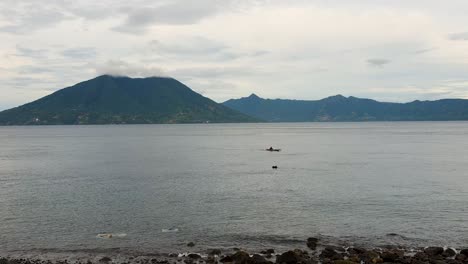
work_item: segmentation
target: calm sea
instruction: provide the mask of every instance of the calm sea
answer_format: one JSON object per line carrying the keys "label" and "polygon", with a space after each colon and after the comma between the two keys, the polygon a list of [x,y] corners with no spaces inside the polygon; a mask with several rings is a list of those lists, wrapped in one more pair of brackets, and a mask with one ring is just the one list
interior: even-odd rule
{"label": "calm sea", "polygon": [[[187,250],[186,243],[194,241],[196,249],[241,247],[248,249],[304,247],[303,240],[311,236],[319,237],[325,243],[349,243],[359,245],[379,245],[396,244],[410,246],[433,245],[466,246],[468,240],[468,122],[376,122],[372,123],[322,123],[97,126],[0,127],[0,249],[7,252],[38,251],[101,251],[112,250],[168,253]],[[281,152],[272,153],[262,150],[270,146],[281,148]]]}

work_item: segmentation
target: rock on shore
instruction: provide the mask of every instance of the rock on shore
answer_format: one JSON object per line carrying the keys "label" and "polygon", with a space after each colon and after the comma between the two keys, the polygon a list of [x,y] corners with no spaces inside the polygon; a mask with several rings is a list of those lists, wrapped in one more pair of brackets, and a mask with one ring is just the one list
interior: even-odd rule
{"label": "rock on shore", "polygon": [[48,260],[43,258],[39,259],[0,257],[0,264],[120,264],[234,264],[316,264],[320,263],[327,264],[379,264],[390,263],[413,264],[468,264],[468,249],[460,249],[437,247],[431,247],[412,249],[408,249],[397,247],[373,248],[366,248],[342,246],[321,245],[318,239],[314,238],[309,238],[304,245],[309,249],[294,249],[278,253],[273,249],[269,249],[263,250],[258,253],[252,253],[237,249],[231,253],[223,253],[218,249],[212,249],[205,252],[207,253],[191,253],[179,254],[175,253],[166,255],[162,255],[158,254],[150,256],[133,256],[126,258],[119,257],[114,259],[112,256],[95,256],[94,258],[77,260],[61,259]]}

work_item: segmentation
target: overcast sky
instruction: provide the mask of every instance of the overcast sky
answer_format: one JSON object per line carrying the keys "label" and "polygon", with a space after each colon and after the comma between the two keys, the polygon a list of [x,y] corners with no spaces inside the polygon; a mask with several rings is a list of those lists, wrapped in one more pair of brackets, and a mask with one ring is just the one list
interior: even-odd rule
{"label": "overcast sky", "polygon": [[417,99],[468,98],[468,1],[464,0],[290,0],[124,0],[0,0],[0,110],[31,101],[54,91],[103,74],[126,75],[135,77],[156,76],[169,76],[178,79],[196,91],[218,102],[255,93],[264,98],[317,99],[337,94],[350,95],[386,101],[406,102]]}

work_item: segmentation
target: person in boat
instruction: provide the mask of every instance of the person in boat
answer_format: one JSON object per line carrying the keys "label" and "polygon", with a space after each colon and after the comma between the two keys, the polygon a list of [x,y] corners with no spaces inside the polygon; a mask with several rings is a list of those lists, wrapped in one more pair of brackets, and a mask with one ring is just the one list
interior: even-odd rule
{"label": "person in boat", "polygon": [[274,150],[273,147],[269,146],[271,147],[267,150],[272,151]]}

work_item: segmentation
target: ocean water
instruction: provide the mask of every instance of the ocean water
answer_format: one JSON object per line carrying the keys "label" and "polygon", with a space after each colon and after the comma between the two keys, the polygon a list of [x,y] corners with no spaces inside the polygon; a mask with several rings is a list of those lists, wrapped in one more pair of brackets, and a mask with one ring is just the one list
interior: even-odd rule
{"label": "ocean water", "polygon": [[[428,246],[437,245],[460,247],[468,245],[468,122],[376,122],[372,123],[313,123],[168,125],[87,126],[0,127],[0,248],[2,252],[102,252],[115,251],[166,253],[188,250],[186,244],[193,241],[197,246],[191,251],[219,248],[241,247],[249,250],[302,247],[307,237],[314,236],[329,244]],[[271,153],[263,150],[271,146],[281,148],[281,152]]]}

